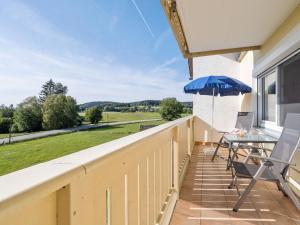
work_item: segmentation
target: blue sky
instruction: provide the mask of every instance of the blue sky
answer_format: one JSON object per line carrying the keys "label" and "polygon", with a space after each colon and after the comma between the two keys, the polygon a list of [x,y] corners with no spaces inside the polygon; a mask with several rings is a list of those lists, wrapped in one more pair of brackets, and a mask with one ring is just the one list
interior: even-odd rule
{"label": "blue sky", "polygon": [[159,0],[86,0],[82,1],[66,0],[19,0],[0,0],[0,104],[17,104],[27,97],[38,94],[43,83],[51,78],[61,82],[69,87],[69,94],[75,97],[79,103],[90,101],[102,100],[123,101],[121,102],[149,99],[159,99],[170,96],[176,97],[180,100],[191,100],[191,96],[183,94],[182,88],[188,81],[188,74],[187,63],[182,57],[164,14]]}

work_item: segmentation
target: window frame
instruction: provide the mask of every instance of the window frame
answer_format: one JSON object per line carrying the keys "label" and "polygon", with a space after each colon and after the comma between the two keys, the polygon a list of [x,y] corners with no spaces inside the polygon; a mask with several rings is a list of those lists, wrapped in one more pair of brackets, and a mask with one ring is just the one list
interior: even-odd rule
{"label": "window frame", "polygon": [[[280,66],[290,60],[294,57],[297,57],[298,54],[300,54],[300,49],[297,49],[297,50],[274,65],[270,67],[263,72],[257,76],[257,98],[258,122],[258,126],[266,129],[270,129],[276,131],[281,132],[283,127],[281,126],[280,125],[280,113],[281,111],[280,106],[278,103],[278,98],[280,90],[280,86],[279,83],[281,74],[280,73]],[[263,97],[264,99],[263,86],[263,78],[275,72],[276,74],[276,117],[275,122],[264,120],[263,119],[263,114],[264,102]]]}
{"label": "window frame", "polygon": [[[265,73],[258,78],[259,86],[260,90],[258,91],[261,93],[260,98],[258,109],[260,109],[260,115],[259,122],[259,126],[262,127],[266,128],[275,129],[278,127],[279,109],[279,105],[277,104],[278,92],[278,77],[279,79],[278,67],[277,67],[270,70],[266,73]],[[273,74],[274,73],[275,73],[276,85],[276,96],[275,115],[275,121],[265,120],[263,119],[264,115],[265,103],[264,105],[265,97],[265,92],[264,88],[265,78],[268,76]]]}

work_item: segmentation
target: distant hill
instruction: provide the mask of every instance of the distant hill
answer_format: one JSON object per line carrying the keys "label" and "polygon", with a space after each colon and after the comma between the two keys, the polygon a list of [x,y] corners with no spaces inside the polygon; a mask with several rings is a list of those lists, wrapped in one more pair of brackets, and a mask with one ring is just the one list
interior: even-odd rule
{"label": "distant hill", "polygon": [[[142,106],[147,107],[158,107],[161,101],[159,100],[145,100],[141,101],[131,102],[126,103],[107,101],[99,101],[89,102],[82,104],[79,105],[80,111],[84,111],[88,108],[95,107],[99,106],[103,108],[112,107],[122,108],[123,107],[138,107]],[[192,108],[193,104],[192,102],[180,102],[187,108]]]}

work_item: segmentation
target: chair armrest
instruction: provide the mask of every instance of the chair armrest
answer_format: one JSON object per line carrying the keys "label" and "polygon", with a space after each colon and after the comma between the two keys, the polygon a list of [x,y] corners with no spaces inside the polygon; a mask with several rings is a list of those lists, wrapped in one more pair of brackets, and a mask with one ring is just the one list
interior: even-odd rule
{"label": "chair armrest", "polygon": [[296,164],[294,163],[292,163],[285,161],[270,157],[265,157],[257,155],[251,154],[250,153],[249,157],[258,158],[264,161],[278,162],[281,163],[288,165],[296,166]]}

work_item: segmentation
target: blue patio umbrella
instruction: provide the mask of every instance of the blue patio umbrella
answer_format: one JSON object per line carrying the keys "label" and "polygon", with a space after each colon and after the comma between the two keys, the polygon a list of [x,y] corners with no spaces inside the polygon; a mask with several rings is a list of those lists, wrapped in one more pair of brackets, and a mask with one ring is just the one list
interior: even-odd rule
{"label": "blue patio umbrella", "polygon": [[240,81],[236,79],[226,76],[220,76],[212,75],[210,76],[202,77],[192,81],[184,87],[184,92],[187,93],[205,95],[213,96],[212,101],[212,113],[211,130],[213,130],[214,106],[214,97],[220,95],[221,97],[224,96],[237,96],[240,94],[250,93],[252,90],[252,88]]}
{"label": "blue patio umbrella", "polygon": [[187,93],[197,94],[198,92],[201,96],[202,95],[218,96],[216,95],[224,96],[236,96],[240,94],[250,93],[252,91],[251,87],[236,79],[230,77],[224,76],[216,76],[210,75],[212,76],[202,77],[195,80],[194,80],[188,84],[184,87],[184,92]]}

